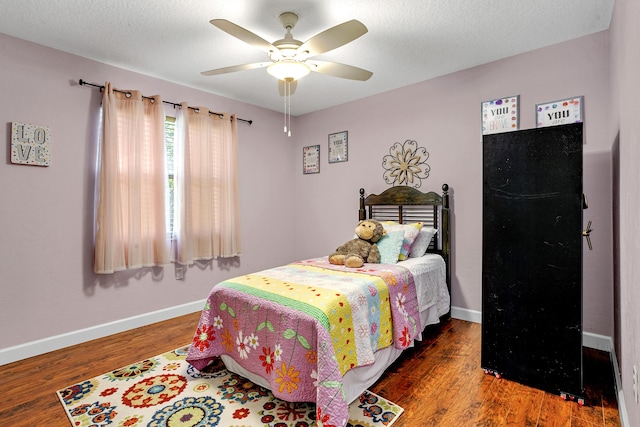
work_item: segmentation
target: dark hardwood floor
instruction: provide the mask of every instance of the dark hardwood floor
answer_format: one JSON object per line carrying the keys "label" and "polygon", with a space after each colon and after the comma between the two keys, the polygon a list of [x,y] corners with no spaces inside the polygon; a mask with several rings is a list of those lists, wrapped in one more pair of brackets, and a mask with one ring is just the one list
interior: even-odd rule
{"label": "dark hardwood floor", "polygon": [[[484,374],[480,366],[480,347],[481,325],[453,319],[441,325],[429,328],[425,340],[412,350],[405,353],[370,390],[401,405],[406,410],[393,427],[452,426],[456,427],[513,425],[520,426],[620,426],[613,382],[613,375],[608,353],[585,348],[584,369],[584,380],[587,405],[581,406],[574,402],[564,401],[559,397],[503,379]],[[199,312],[188,315],[56,351],[0,367],[2,397],[0,401],[0,426],[21,427],[70,427],[69,422],[54,391],[81,381],[189,343],[199,318]]]}
{"label": "dark hardwood floor", "polygon": [[480,367],[481,325],[453,319],[444,324],[429,329],[426,338],[411,351],[404,354],[370,390],[402,406],[406,410],[393,427],[438,426],[501,426],[505,425],[524,426],[620,426],[612,366],[607,352],[584,348],[584,368],[583,375],[587,404],[583,407],[574,402],[562,400],[559,396],[486,374]]}

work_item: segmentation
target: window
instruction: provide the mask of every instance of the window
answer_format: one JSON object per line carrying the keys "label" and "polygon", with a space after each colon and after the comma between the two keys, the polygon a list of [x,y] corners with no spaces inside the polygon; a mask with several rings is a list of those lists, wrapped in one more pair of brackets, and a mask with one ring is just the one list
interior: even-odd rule
{"label": "window", "polygon": [[102,107],[102,133],[97,181],[98,193],[97,198],[94,272],[104,274],[127,269],[165,265],[173,261],[185,264],[221,257],[232,257],[240,254],[237,167],[237,137],[235,117],[181,104],[174,117],[166,117],[160,96],[145,97],[138,91],[115,90],[107,81],[104,89]]}
{"label": "window", "polygon": [[172,261],[166,239],[166,215],[167,207],[164,141],[163,140],[165,115],[160,97],[143,97],[139,91],[114,91],[108,82],[104,89],[102,107],[102,125],[97,182],[97,202],[95,236],[94,271],[99,274],[108,274],[121,270],[164,265]]}

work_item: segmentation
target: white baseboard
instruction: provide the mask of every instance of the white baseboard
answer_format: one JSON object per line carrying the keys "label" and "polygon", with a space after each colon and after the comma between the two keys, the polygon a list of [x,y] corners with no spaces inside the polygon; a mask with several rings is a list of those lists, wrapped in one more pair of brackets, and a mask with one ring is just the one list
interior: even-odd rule
{"label": "white baseboard", "polygon": [[92,327],[46,338],[11,347],[0,349],[0,366],[63,348],[136,328],[191,313],[201,311],[205,304],[206,300],[202,300],[139,315]]}
{"label": "white baseboard", "polygon": [[456,319],[463,320],[475,323],[482,323],[482,316],[480,311],[473,310],[452,306],[451,309],[451,317]]}
{"label": "white baseboard", "polygon": [[618,402],[618,406],[621,424],[622,427],[631,427],[628,417],[626,409],[624,395],[622,390],[620,389],[617,394]]}
{"label": "white baseboard", "polygon": [[[611,337],[588,332],[583,332],[583,346],[586,347],[604,351],[611,353],[613,348],[613,341]],[[482,323],[482,315],[481,311],[473,310],[452,306],[451,309],[451,317],[456,319],[463,320],[475,323]]]}
{"label": "white baseboard", "polygon": [[583,346],[586,347],[607,352],[612,353],[613,349],[613,342],[612,337],[588,332],[583,332]]}
{"label": "white baseboard", "polygon": [[610,354],[614,376],[614,383],[617,397],[619,414],[622,427],[630,427],[629,421],[626,408],[623,390],[622,389],[622,381],[616,354],[615,351],[615,346],[611,345]]}

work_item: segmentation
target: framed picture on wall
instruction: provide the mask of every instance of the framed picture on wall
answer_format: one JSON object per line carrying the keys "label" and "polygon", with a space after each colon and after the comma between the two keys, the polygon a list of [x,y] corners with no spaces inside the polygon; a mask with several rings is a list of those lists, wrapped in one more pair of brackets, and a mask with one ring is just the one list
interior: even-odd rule
{"label": "framed picture on wall", "polygon": [[519,130],[519,95],[506,97],[482,102],[481,108],[482,134],[485,135],[511,131]]}
{"label": "framed picture on wall", "polygon": [[563,99],[551,102],[536,104],[536,127],[543,127],[583,122],[584,106],[584,100],[582,95],[576,97]]}
{"label": "framed picture on wall", "polygon": [[320,145],[314,145],[312,146],[308,146],[303,148],[303,174],[312,174],[320,172]]}
{"label": "framed picture on wall", "polygon": [[328,139],[328,162],[331,163],[343,162],[348,161],[348,131],[344,131],[336,133],[329,134]]}

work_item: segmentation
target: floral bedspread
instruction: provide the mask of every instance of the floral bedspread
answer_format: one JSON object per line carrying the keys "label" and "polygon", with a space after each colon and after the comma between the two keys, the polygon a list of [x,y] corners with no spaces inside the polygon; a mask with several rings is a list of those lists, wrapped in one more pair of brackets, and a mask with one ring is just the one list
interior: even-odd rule
{"label": "floral bedspread", "polygon": [[208,298],[186,360],[197,369],[204,369],[216,356],[229,355],[246,370],[262,377],[268,382],[274,395],[287,401],[316,402],[318,425],[331,426],[345,426],[348,420],[348,405],[342,392],[342,376],[351,368],[374,363],[374,351],[392,344],[399,348],[407,348],[421,330],[415,286],[412,274],[400,265],[380,264],[365,264],[360,270],[331,265],[325,257],[307,260],[230,279],[214,286]]}

